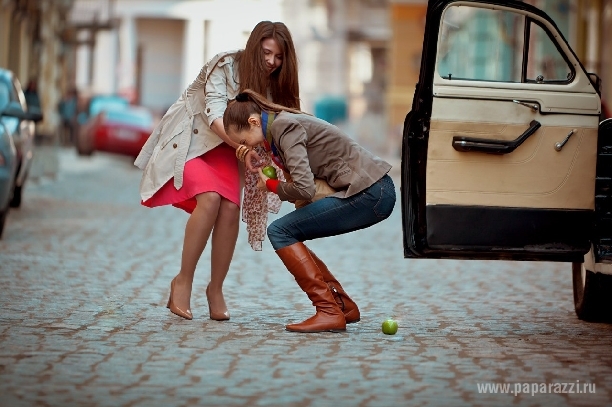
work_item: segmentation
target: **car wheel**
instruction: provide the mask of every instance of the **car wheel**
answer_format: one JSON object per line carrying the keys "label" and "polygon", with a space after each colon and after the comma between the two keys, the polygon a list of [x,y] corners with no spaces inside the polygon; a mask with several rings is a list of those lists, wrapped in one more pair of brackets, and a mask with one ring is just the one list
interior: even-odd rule
{"label": "car wheel", "polygon": [[22,200],[22,186],[15,186],[14,191],[13,189],[13,194],[12,198],[10,202],[10,207],[16,208],[20,207]]}
{"label": "car wheel", "polygon": [[[612,321],[612,275],[597,272],[587,269],[586,263],[572,263],[572,274],[574,301],[575,311],[579,319],[587,321],[597,322],[604,321]],[[592,250],[585,256],[593,256]]]}

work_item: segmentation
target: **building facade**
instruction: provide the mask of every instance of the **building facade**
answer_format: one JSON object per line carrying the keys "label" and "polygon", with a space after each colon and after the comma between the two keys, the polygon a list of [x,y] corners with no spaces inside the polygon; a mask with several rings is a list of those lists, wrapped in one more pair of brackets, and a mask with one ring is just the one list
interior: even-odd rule
{"label": "building facade", "polygon": [[[118,0],[114,2],[112,9],[107,12],[102,1],[76,0],[71,19],[76,25],[81,20],[91,20],[91,14],[98,14],[102,26],[106,21],[112,22],[112,29],[95,32],[95,47],[88,46],[86,42],[78,46],[76,53],[76,73],[75,80],[78,87],[89,94],[120,94],[157,112],[162,112],[171,105],[198,74],[204,63],[218,52],[243,48],[251,30],[260,20],[282,21],[281,0],[246,1],[232,0],[162,0],[153,1],[135,0]],[[83,32],[84,41],[92,32]]]}
{"label": "building facade", "polygon": [[391,31],[388,25],[388,1],[361,0],[357,1],[333,0],[159,0],[154,2],[141,0],[115,0],[109,16],[104,0],[76,0],[71,15],[72,25],[81,26],[98,15],[97,27],[112,25],[113,29],[93,31],[81,30],[75,59],[77,68],[75,78],[78,88],[85,93],[118,93],[157,112],[163,112],[195,77],[204,63],[217,52],[244,47],[251,29],[261,20],[284,21],[291,31],[298,55],[302,108],[313,113],[325,100],[332,99],[345,105],[345,114],[336,115],[339,124],[345,125],[346,130],[356,136],[362,133],[364,138],[379,138],[386,133],[386,119],[384,101],[388,48]]}
{"label": "building facade", "polygon": [[[423,0],[57,0],[0,0],[0,66],[13,70],[24,86],[32,79],[38,84],[45,120],[38,125],[38,133],[53,135],[59,123],[56,105],[69,87],[76,86],[83,95],[98,93],[119,93],[154,110],[163,111],[194,78],[205,61],[221,50],[242,48],[254,24],[262,20],[284,21],[292,32],[299,60],[302,105],[306,111],[316,112],[324,100],[331,99],[346,104],[344,120],[337,123],[371,149],[394,153],[399,147],[404,117],[409,110],[418,76],[427,2]],[[596,73],[601,79],[604,104],[612,98],[612,42],[606,40],[612,33],[612,0],[525,0],[551,15],[588,71]]]}
{"label": "building facade", "polygon": [[30,82],[37,86],[44,119],[37,127],[37,133],[49,137],[54,137],[59,123],[57,107],[70,76],[66,68],[68,59],[70,45],[67,39],[67,16],[74,0],[0,0],[0,66],[12,70],[25,88]]}

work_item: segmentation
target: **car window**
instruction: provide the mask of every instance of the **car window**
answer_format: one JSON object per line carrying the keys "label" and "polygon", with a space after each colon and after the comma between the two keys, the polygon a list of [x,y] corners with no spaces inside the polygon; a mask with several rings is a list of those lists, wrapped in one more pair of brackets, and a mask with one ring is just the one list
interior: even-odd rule
{"label": "car window", "polygon": [[[529,18],[522,14],[508,10],[497,10],[461,5],[455,5],[447,8],[443,16],[440,34],[436,67],[439,76],[448,79],[458,79],[482,81],[543,83],[550,82],[566,82],[572,79],[574,72],[545,29]],[[525,46],[528,50],[526,64],[523,63]],[[525,38],[530,38],[526,45]]]}
{"label": "car window", "polygon": [[445,11],[441,27],[437,63],[438,74],[446,78],[491,81],[520,82],[521,78],[525,17],[519,14],[502,10],[494,10],[463,6],[451,6]]}
{"label": "car window", "polygon": [[545,82],[564,82],[570,80],[573,76],[573,71],[555,45],[545,30],[537,24],[532,22],[530,25],[530,39],[527,69],[527,80],[540,83]]}
{"label": "car window", "polygon": [[106,120],[111,122],[125,124],[135,126],[143,127],[147,127],[151,126],[152,122],[152,115],[148,111],[144,110],[109,110],[105,112]]}
{"label": "car window", "polygon": [[20,99],[19,99],[17,90],[12,82],[11,83],[10,77],[6,76],[2,76],[1,78],[0,76],[0,82],[7,90],[8,88],[9,95],[8,93],[9,102],[11,101],[15,101],[20,102]]}
{"label": "car window", "polygon": [[125,99],[119,97],[109,96],[107,97],[95,97],[91,100],[89,110],[90,116],[94,116],[102,111],[106,111],[116,109],[120,109],[124,108],[129,105],[129,102]]}
{"label": "car window", "polygon": [[0,111],[4,111],[6,108],[10,100],[10,91],[8,87],[4,82],[0,82]]}

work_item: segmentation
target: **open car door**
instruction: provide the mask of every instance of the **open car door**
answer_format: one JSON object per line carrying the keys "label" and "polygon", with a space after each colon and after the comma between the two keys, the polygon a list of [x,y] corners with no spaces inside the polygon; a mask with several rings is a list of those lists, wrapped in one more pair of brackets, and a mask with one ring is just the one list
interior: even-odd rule
{"label": "open car door", "polygon": [[[593,245],[601,243],[601,230],[607,228],[612,235],[612,218],[596,217],[596,180],[598,171],[608,172],[598,179],[600,204],[610,206],[611,169],[603,169],[604,162],[610,163],[612,125],[599,122],[601,107],[598,77],[588,74],[552,20],[541,10],[520,1],[475,1],[438,0],[429,2],[420,72],[412,107],[405,120],[402,151],[402,206],[405,258],[433,258],[565,261],[574,263],[574,288],[576,311],[581,318],[595,317],[597,308],[607,307],[606,316],[612,315],[612,264],[597,264],[603,260]],[[605,280],[593,280],[595,272],[601,274]],[[590,302],[585,297],[589,291],[589,275],[591,279]],[[602,166],[598,167],[598,152]]]}
{"label": "open car door", "polygon": [[589,250],[593,227],[598,124],[601,107],[598,91],[554,23],[541,11],[522,2],[434,1],[429,3],[421,71],[412,110],[405,125],[403,153],[404,208],[405,250],[407,257],[435,257],[580,261]]}

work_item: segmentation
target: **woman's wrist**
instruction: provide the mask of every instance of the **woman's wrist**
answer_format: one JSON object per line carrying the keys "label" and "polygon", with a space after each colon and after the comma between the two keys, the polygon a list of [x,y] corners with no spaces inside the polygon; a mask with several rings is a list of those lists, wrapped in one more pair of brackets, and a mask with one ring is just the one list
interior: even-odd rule
{"label": "woman's wrist", "polygon": [[237,159],[242,162],[245,162],[245,158],[246,156],[250,150],[251,149],[246,146],[241,144],[242,145],[238,145],[235,152]]}

